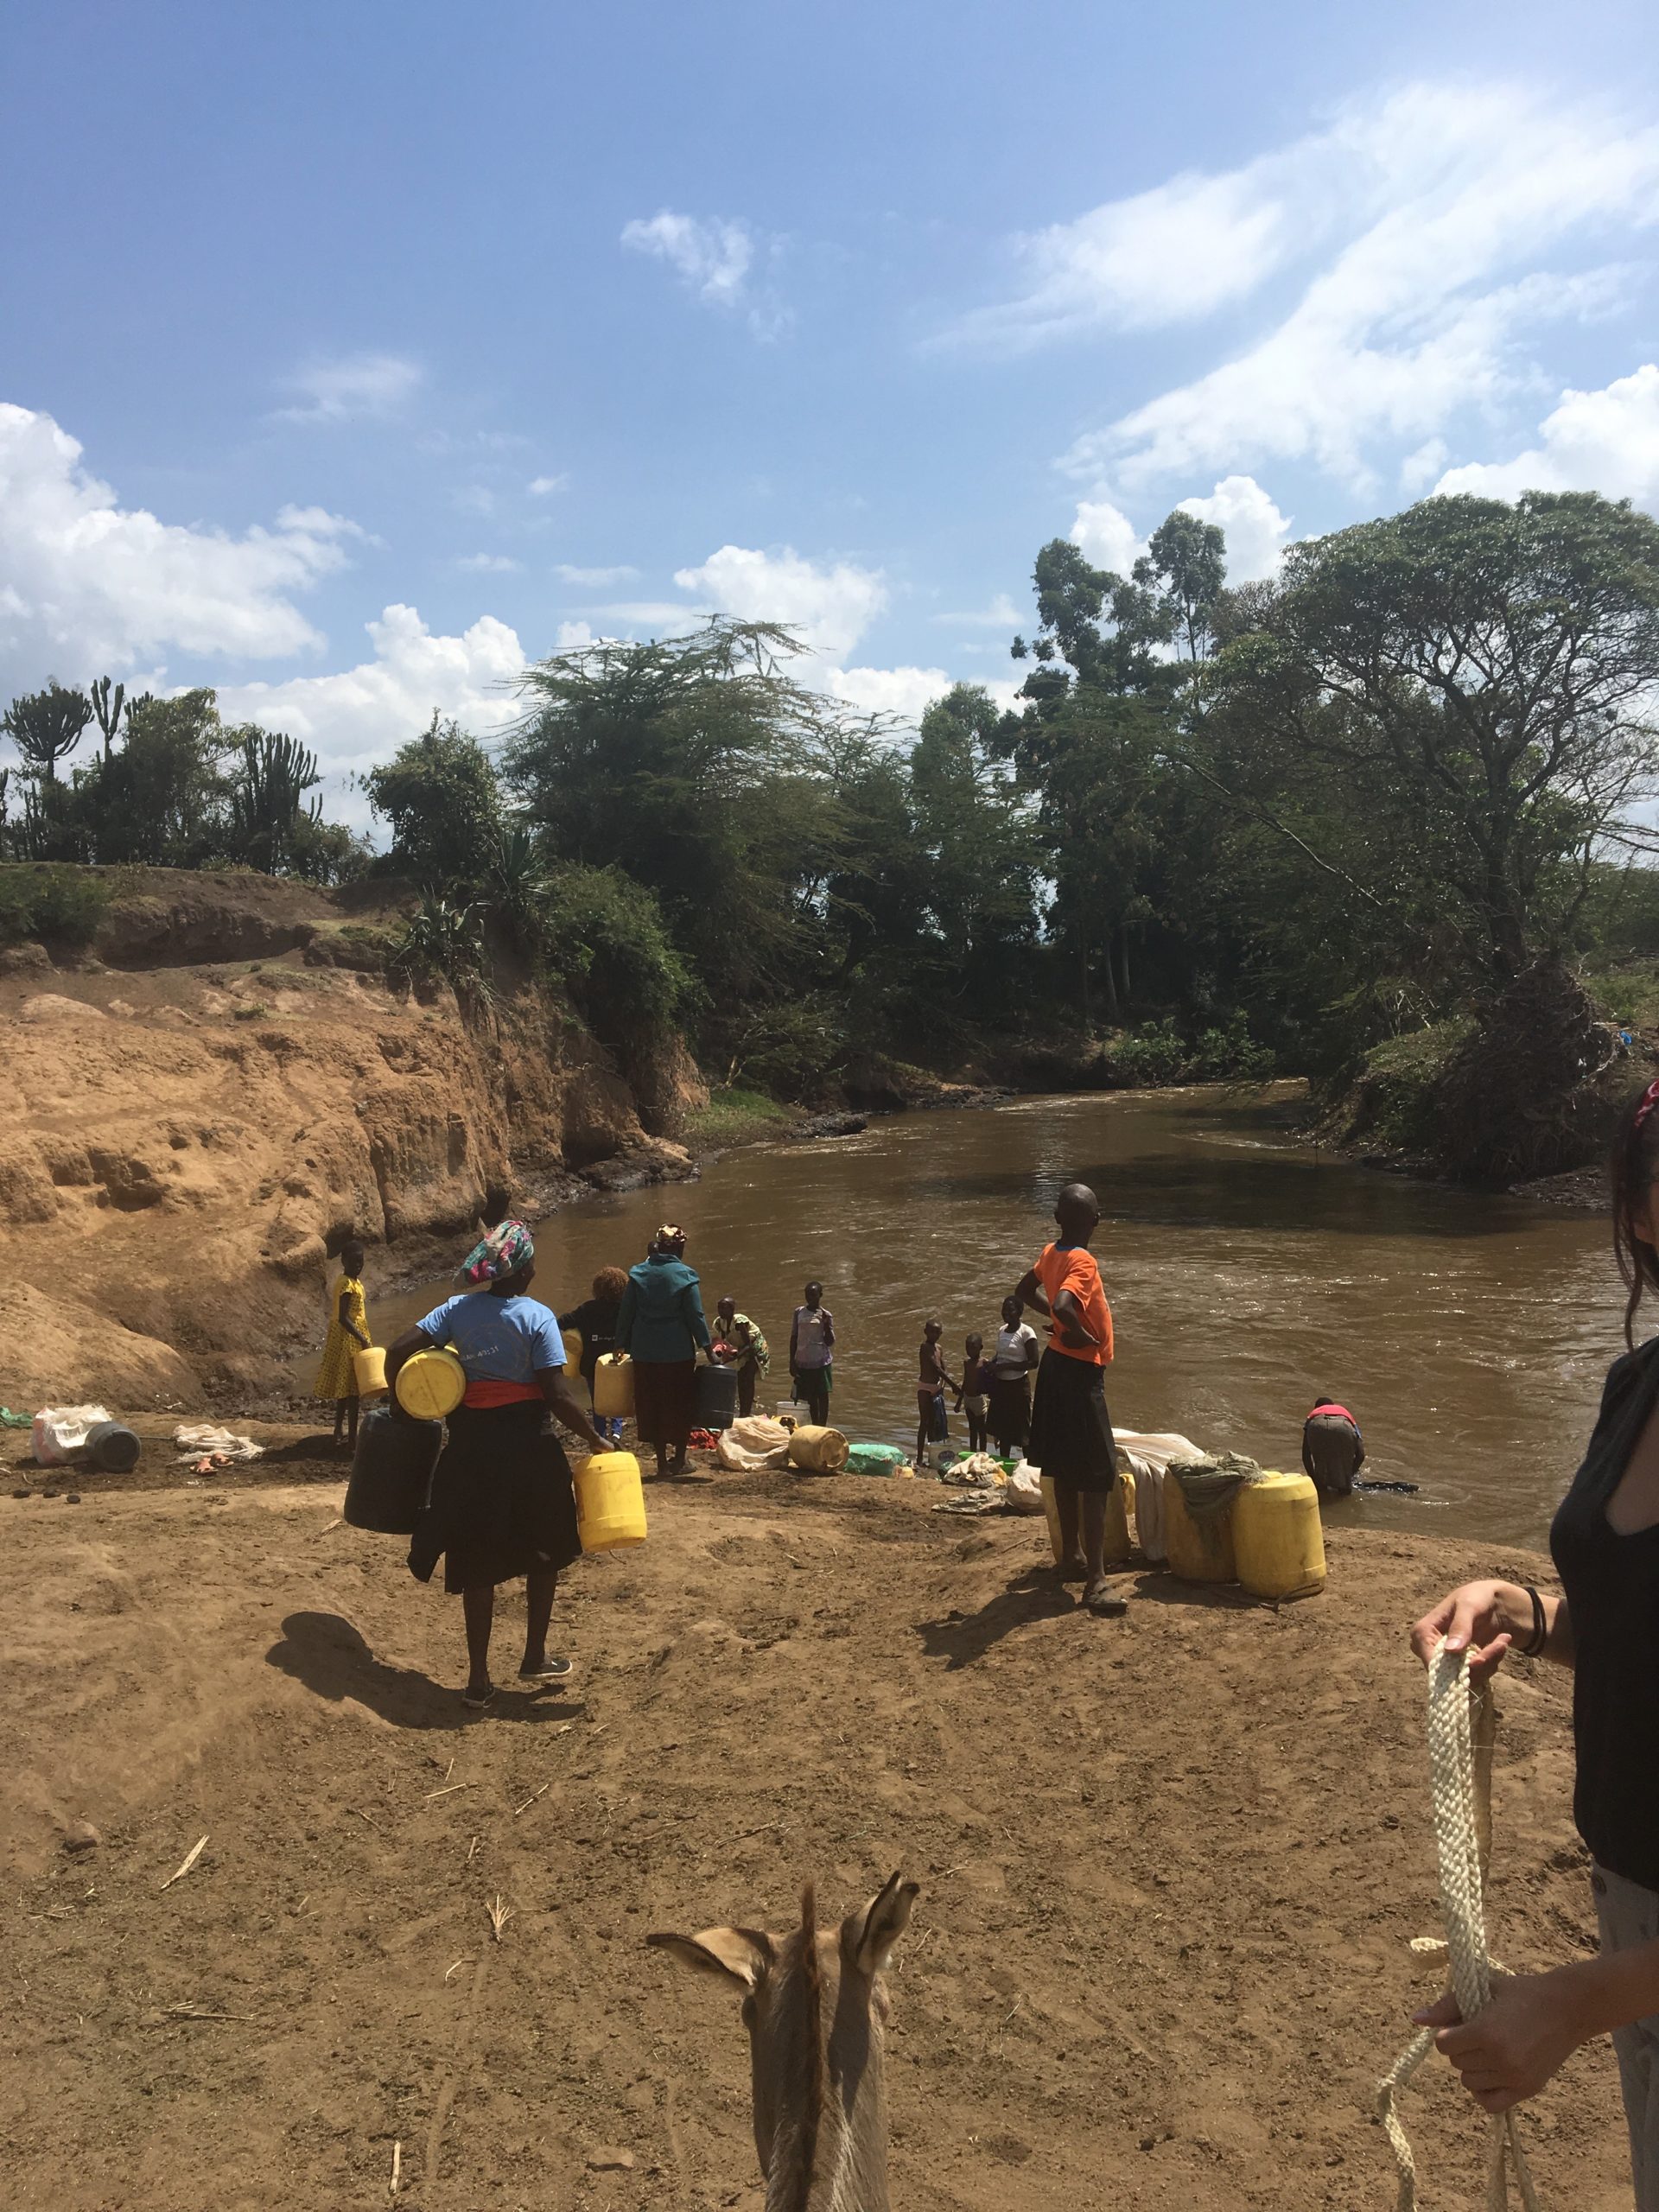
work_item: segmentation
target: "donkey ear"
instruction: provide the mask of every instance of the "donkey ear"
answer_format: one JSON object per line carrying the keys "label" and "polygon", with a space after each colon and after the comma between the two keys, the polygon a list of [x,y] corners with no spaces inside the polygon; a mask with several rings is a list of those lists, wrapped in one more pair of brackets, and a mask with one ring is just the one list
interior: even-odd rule
{"label": "donkey ear", "polygon": [[761,1931],[721,1925],[690,1936],[667,1932],[652,1933],[645,1939],[648,1945],[664,1950],[696,1971],[727,1977],[751,1993],[772,1964],[774,1954],[772,1939]]}
{"label": "donkey ear", "polygon": [[893,1948],[907,1925],[919,1885],[903,1880],[900,1872],[895,1872],[863,1913],[850,1916],[843,1926],[856,1967],[873,1978],[884,1971]]}

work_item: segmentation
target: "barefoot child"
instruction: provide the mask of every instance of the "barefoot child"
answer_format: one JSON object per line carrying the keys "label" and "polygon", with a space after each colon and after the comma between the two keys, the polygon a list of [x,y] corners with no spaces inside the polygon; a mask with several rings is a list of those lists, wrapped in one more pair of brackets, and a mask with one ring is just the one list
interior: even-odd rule
{"label": "barefoot child", "polygon": [[1113,1359],[1113,1326],[1097,1265],[1088,1247],[1100,1218],[1096,1196],[1088,1186],[1074,1182],[1060,1191],[1055,1216],[1059,1232],[1019,1286],[1014,1296],[1052,1319],[1051,1340],[1039,1367],[1030,1443],[1031,1461],[1053,1481],[1065,1555],[1059,1569],[1063,1579],[1084,1579],[1084,1605],[1096,1614],[1122,1614],[1128,1607],[1109,1592],[1103,1557],[1108,1501],[1117,1478],[1115,1443],[1103,1390],[1103,1366]]}
{"label": "barefoot child", "polygon": [[354,1240],[341,1247],[342,1274],[339,1280],[324,1351],[314,1387],[313,1396],[334,1402],[334,1446],[340,1449],[343,1429],[348,1422],[347,1445],[355,1447],[359,1399],[353,1360],[354,1349],[369,1347],[365,1292],[361,1280],[365,1257],[362,1243]]}
{"label": "barefoot child", "polygon": [[924,1338],[919,1347],[918,1444],[915,1462],[918,1472],[928,1467],[927,1447],[930,1441],[943,1442],[948,1433],[944,1398],[944,1389],[958,1390],[944,1365],[940,1346],[944,1324],[935,1317],[925,1322]]}
{"label": "barefoot child", "polygon": [[969,1429],[969,1448],[970,1454],[983,1452],[988,1449],[988,1397],[990,1386],[990,1363],[983,1358],[983,1338],[976,1332],[966,1337],[961,1389],[957,1400],[957,1409],[966,1412]]}

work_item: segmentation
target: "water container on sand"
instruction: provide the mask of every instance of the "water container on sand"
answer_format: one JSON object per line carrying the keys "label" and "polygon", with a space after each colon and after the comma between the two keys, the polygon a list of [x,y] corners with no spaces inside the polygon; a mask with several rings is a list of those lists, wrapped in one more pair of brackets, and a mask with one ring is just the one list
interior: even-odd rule
{"label": "water container on sand", "polygon": [[412,1534],[426,1498],[443,1434],[441,1421],[397,1418],[387,1406],[370,1408],[362,1417],[342,1514],[348,1525],[383,1534],[405,1535]]}
{"label": "water container on sand", "polygon": [[1232,1534],[1239,1581],[1252,1595],[1274,1600],[1316,1594],[1325,1588],[1325,1566],[1317,1491],[1310,1479],[1303,1473],[1264,1472],[1258,1480],[1245,1486],[1235,1500],[1232,1514]]}
{"label": "water container on sand", "polygon": [[372,1345],[366,1348],[357,1348],[353,1354],[353,1374],[359,1397],[368,1397],[384,1393],[387,1388],[385,1371],[385,1352],[384,1348]]}
{"label": "water container on sand", "polygon": [[136,1466],[141,1452],[140,1439],[132,1430],[114,1420],[95,1423],[87,1432],[83,1449],[86,1459],[95,1467],[106,1471],[125,1473]]}
{"label": "water container on sand", "polygon": [[1179,1480],[1172,1471],[1162,1485],[1168,1568],[1181,1579],[1197,1582],[1228,1583],[1238,1580],[1231,1526],[1231,1504],[1215,1514],[1198,1517],[1189,1511]]}
{"label": "water container on sand", "polygon": [[709,1431],[722,1432],[730,1427],[737,1414],[739,1376],[736,1368],[704,1363],[696,1369],[696,1400],[698,1424]]}
{"label": "water container on sand", "polygon": [[575,1465],[574,1477],[579,1534],[584,1553],[595,1553],[643,1543],[646,1538],[646,1522],[640,1470],[637,1458],[632,1452],[611,1452],[594,1455]]}
{"label": "water container on sand", "polygon": [[[1107,1566],[1120,1566],[1128,1562],[1133,1548],[1128,1523],[1128,1509],[1134,1492],[1128,1478],[1121,1475],[1109,1495],[1103,1555]],[[1053,1481],[1045,1474],[1040,1478],[1043,1503],[1055,1564],[1060,1564],[1064,1556],[1063,1541]]]}
{"label": "water container on sand", "polygon": [[396,1382],[396,1394],[400,1406],[410,1415],[421,1420],[441,1420],[460,1406],[466,1389],[465,1372],[460,1359],[448,1349],[435,1347],[414,1353],[400,1367]]}
{"label": "water container on sand", "polygon": [[837,1429],[808,1424],[797,1427],[791,1433],[788,1452],[792,1465],[804,1471],[825,1475],[837,1473],[846,1468],[851,1448],[848,1438]]}
{"label": "water container on sand", "polygon": [[607,1418],[628,1418],[634,1411],[633,1376],[632,1365],[625,1354],[610,1353],[602,1356],[595,1364],[593,1389],[594,1414]]}

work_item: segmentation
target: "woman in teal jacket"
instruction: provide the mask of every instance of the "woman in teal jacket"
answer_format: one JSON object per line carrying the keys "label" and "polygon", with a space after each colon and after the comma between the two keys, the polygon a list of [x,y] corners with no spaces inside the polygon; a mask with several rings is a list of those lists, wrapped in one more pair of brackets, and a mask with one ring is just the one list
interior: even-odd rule
{"label": "woman in teal jacket", "polygon": [[640,1440],[655,1448],[658,1476],[683,1474],[690,1433],[695,1421],[696,1353],[710,1350],[710,1334],[702,1304],[698,1275],[684,1262],[685,1232],[676,1225],[666,1224],[658,1230],[646,1258],[632,1269],[617,1314],[615,1347],[633,1362],[635,1419]]}

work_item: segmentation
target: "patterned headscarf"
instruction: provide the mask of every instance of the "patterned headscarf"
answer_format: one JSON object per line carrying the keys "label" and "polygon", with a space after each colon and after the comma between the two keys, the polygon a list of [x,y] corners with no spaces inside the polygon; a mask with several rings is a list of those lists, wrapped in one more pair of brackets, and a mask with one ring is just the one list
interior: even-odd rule
{"label": "patterned headscarf", "polygon": [[673,1224],[664,1224],[658,1228],[653,1241],[652,1249],[668,1249],[683,1247],[686,1242],[686,1234],[683,1229]]}
{"label": "patterned headscarf", "polygon": [[476,1287],[512,1276],[533,1260],[535,1249],[531,1231],[524,1221],[510,1217],[488,1231],[469,1254],[458,1272],[464,1281]]}

